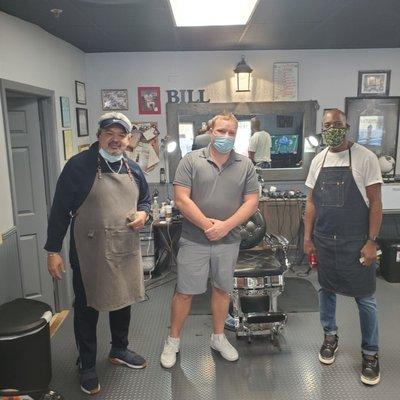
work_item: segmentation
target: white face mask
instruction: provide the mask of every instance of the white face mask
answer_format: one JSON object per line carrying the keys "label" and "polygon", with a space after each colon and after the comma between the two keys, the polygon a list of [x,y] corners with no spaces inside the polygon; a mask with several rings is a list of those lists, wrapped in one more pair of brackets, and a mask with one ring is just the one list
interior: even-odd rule
{"label": "white face mask", "polygon": [[105,149],[101,148],[100,148],[99,152],[102,157],[109,162],[113,163],[116,162],[120,161],[123,157],[123,154],[116,155],[112,155],[108,153]]}

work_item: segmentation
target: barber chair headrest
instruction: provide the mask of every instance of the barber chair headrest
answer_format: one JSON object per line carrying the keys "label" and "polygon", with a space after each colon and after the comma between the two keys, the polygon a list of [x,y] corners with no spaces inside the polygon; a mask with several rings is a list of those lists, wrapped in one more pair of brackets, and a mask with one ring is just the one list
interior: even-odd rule
{"label": "barber chair headrest", "polygon": [[266,231],[266,225],[265,220],[261,212],[259,210],[253,215],[250,218],[246,223],[240,226],[241,241],[240,245],[240,249],[249,249],[254,247],[262,241],[265,235]]}

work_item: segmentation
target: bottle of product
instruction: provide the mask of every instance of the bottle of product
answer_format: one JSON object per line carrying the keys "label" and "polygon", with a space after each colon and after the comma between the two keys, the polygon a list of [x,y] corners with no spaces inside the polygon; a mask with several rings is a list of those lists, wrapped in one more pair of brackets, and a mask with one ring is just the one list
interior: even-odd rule
{"label": "bottle of product", "polygon": [[160,214],[160,220],[165,220],[165,201],[164,203],[163,201],[161,206],[159,216]]}
{"label": "bottle of product", "polygon": [[159,209],[159,205],[157,201],[157,197],[154,197],[154,200],[152,205],[152,209],[153,221],[158,221],[159,219],[160,210]]}
{"label": "bottle of product", "polygon": [[166,175],[165,168],[160,168],[160,184],[165,184],[166,182]]}
{"label": "bottle of product", "polygon": [[169,222],[172,220],[172,206],[167,204],[165,207],[165,219],[168,223]]}

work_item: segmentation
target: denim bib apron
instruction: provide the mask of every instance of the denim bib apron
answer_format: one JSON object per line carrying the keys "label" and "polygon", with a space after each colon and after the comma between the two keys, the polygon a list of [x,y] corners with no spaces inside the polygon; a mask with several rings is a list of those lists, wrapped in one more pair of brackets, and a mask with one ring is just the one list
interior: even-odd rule
{"label": "denim bib apron", "polygon": [[349,166],[333,167],[323,167],[329,150],[325,154],[320,172],[313,190],[313,201],[315,205],[316,215],[314,226],[313,239],[316,250],[318,263],[318,280],[322,288],[335,293],[353,297],[364,297],[374,293],[376,286],[375,264],[369,267],[362,265],[359,260],[361,256],[360,252],[367,240],[369,228],[369,209],[355,182],[352,172],[351,150],[349,147]]}

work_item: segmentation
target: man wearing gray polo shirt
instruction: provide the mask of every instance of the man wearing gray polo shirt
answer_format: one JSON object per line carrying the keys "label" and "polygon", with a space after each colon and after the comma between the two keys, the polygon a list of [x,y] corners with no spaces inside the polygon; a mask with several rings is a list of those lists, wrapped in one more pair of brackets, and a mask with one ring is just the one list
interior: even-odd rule
{"label": "man wearing gray polo shirt", "polygon": [[258,209],[259,191],[257,176],[251,160],[237,153],[233,149],[238,123],[233,114],[216,115],[211,122],[211,142],[208,147],[188,153],[180,162],[174,179],[174,194],[175,202],[184,218],[177,262],[178,266],[178,277],[177,288],[172,301],[170,332],[161,355],[161,363],[164,368],[171,368],[176,362],[176,355],[179,351],[181,330],[190,311],[193,295],[206,292],[208,276],[210,271],[212,286],[211,306],[213,317],[213,333],[210,340],[210,347],[217,351],[228,361],[238,360],[238,352],[228,341],[223,332],[230,301],[229,296],[233,286],[233,275],[239,250],[240,236],[238,225],[246,221]]}

